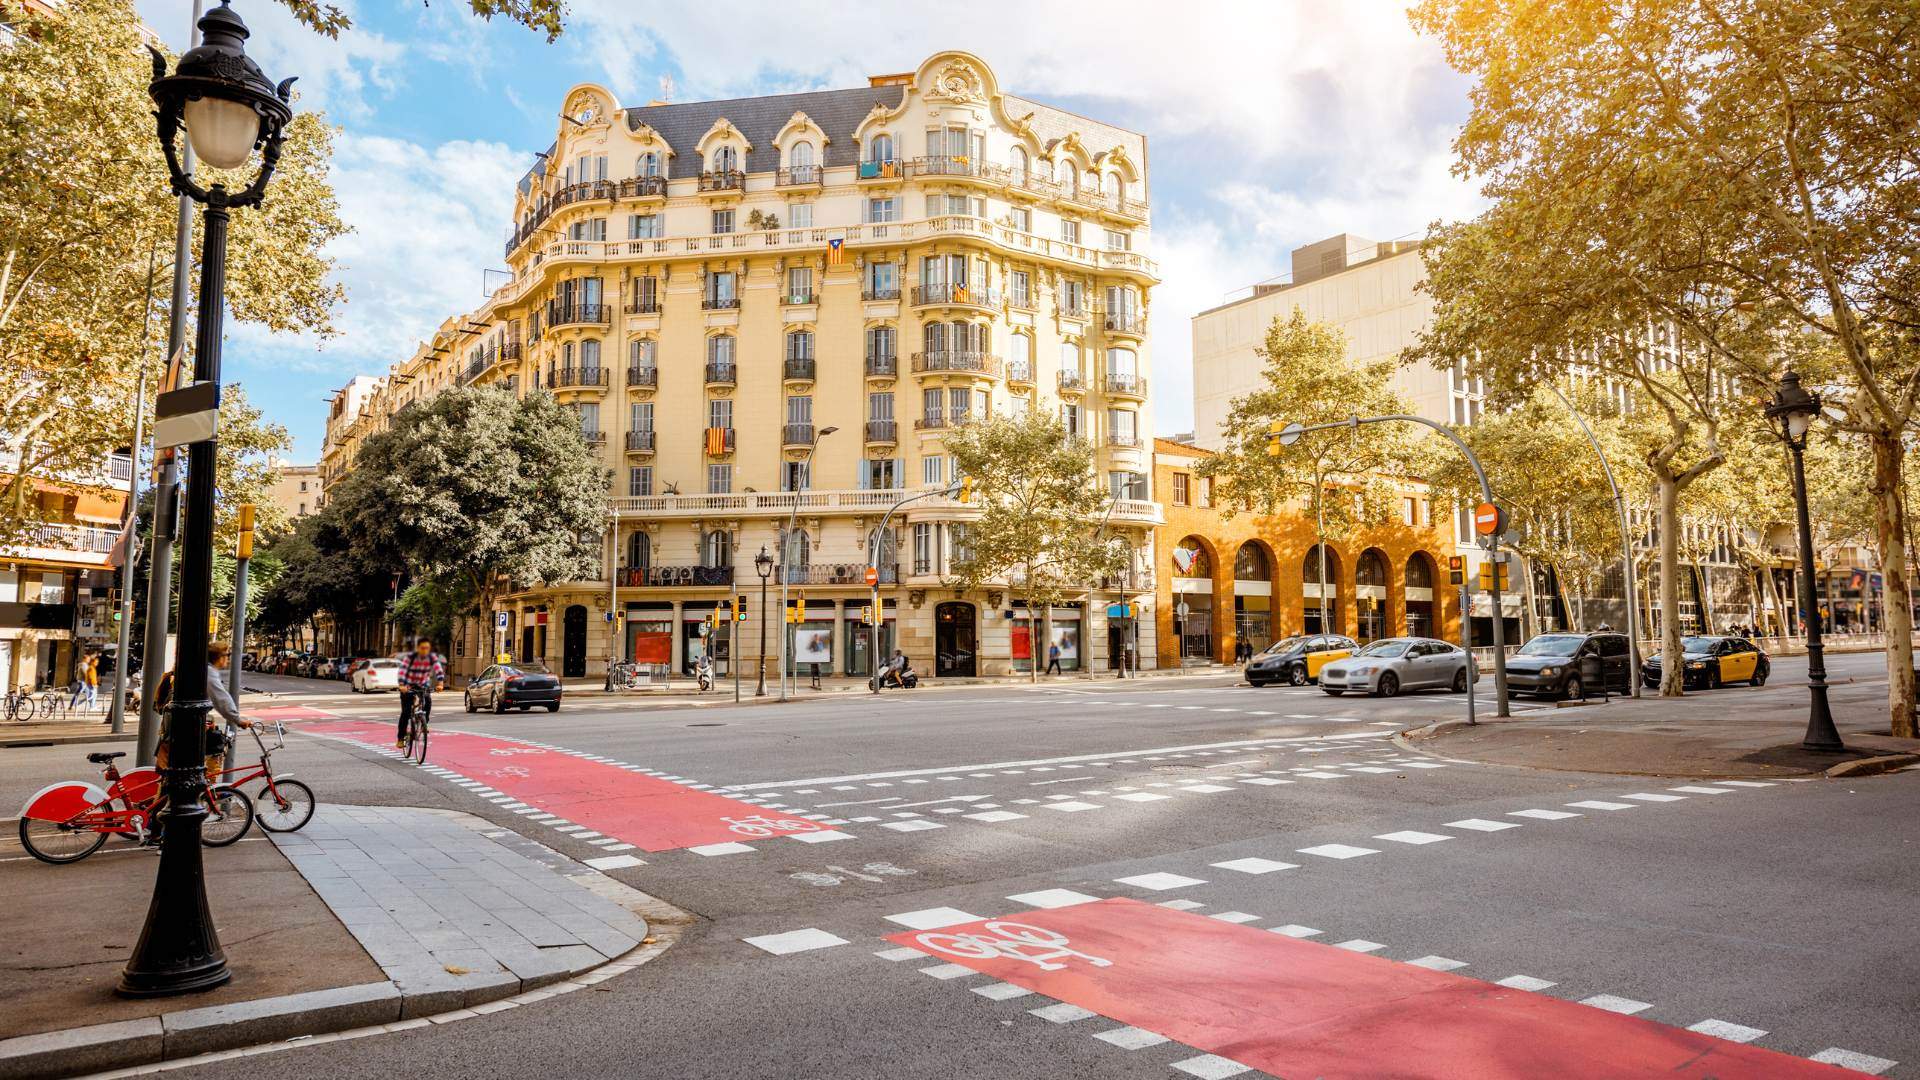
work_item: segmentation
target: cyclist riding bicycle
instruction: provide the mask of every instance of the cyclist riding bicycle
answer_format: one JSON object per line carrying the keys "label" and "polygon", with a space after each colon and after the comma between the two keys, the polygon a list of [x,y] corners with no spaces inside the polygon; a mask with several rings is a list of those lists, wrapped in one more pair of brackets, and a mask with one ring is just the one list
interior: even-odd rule
{"label": "cyclist riding bicycle", "polygon": [[416,642],[414,651],[401,658],[398,678],[400,702],[396,749],[404,749],[416,708],[424,715],[430,715],[430,697],[435,690],[444,689],[446,682],[446,671],[443,658],[434,650],[431,640],[423,637]]}

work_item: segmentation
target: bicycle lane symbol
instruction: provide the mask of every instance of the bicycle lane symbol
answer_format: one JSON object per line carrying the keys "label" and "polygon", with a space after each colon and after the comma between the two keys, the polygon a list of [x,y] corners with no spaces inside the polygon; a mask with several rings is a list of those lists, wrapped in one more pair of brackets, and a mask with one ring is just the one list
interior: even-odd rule
{"label": "bicycle lane symbol", "polygon": [[1043,971],[1056,971],[1066,969],[1071,962],[1079,961],[1096,968],[1111,967],[1112,960],[1074,949],[1067,935],[1055,930],[1007,920],[990,920],[983,923],[980,932],[954,933],[931,931],[915,935],[913,941],[935,952],[973,960],[1011,959],[1031,964]]}

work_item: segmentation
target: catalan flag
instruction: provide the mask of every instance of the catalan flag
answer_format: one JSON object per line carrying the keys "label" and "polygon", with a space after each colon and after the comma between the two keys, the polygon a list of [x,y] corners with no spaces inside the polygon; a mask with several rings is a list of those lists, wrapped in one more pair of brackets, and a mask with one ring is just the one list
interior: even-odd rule
{"label": "catalan flag", "polygon": [[726,429],[718,427],[707,427],[706,432],[706,453],[710,455],[720,455],[726,453]]}
{"label": "catalan flag", "polygon": [[827,265],[832,266],[842,265],[845,257],[844,246],[844,237],[833,237],[828,242],[829,249],[827,259]]}

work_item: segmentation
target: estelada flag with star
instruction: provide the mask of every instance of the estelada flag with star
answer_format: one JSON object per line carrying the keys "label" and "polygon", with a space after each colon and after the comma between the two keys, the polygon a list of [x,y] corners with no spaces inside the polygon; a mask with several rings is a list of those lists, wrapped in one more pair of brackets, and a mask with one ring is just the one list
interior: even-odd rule
{"label": "estelada flag with star", "polygon": [[844,236],[829,239],[829,251],[826,263],[830,266],[841,265],[844,261]]}

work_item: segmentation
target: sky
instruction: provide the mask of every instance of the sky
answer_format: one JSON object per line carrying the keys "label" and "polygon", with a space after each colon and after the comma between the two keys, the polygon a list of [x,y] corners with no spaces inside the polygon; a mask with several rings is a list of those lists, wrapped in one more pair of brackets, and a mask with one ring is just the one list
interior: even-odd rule
{"label": "sky", "polygon": [[[247,47],[273,80],[297,74],[300,110],[320,110],[339,129],[331,178],[350,232],[329,249],[348,299],[326,341],[233,328],[224,367],[295,441],[291,461],[317,460],[329,395],[355,374],[383,374],[448,316],[483,302],[483,270],[500,269],[515,180],[554,139],[563,94],[578,82],[601,82],[626,103],[712,99],[865,85],[868,74],[913,70],[932,53],[954,47],[980,55],[1007,91],[1147,134],[1151,193],[1151,250],[1164,276],[1150,298],[1156,435],[1192,429],[1190,317],[1287,270],[1290,249],[1344,231],[1377,240],[1417,237],[1435,221],[1470,216],[1482,205],[1471,183],[1451,175],[1450,143],[1467,112],[1470,83],[1447,67],[1437,46],[1408,27],[1403,0],[1200,0],[1196,3],[979,0],[963,4],[900,0],[884,6],[806,1],[642,4],[632,0],[570,0],[567,32],[555,43],[512,23],[481,21],[459,0],[336,0],[355,24],[334,41],[299,26],[278,1],[237,0],[253,34]],[[140,16],[177,50],[186,45],[190,0],[136,0]]]}

